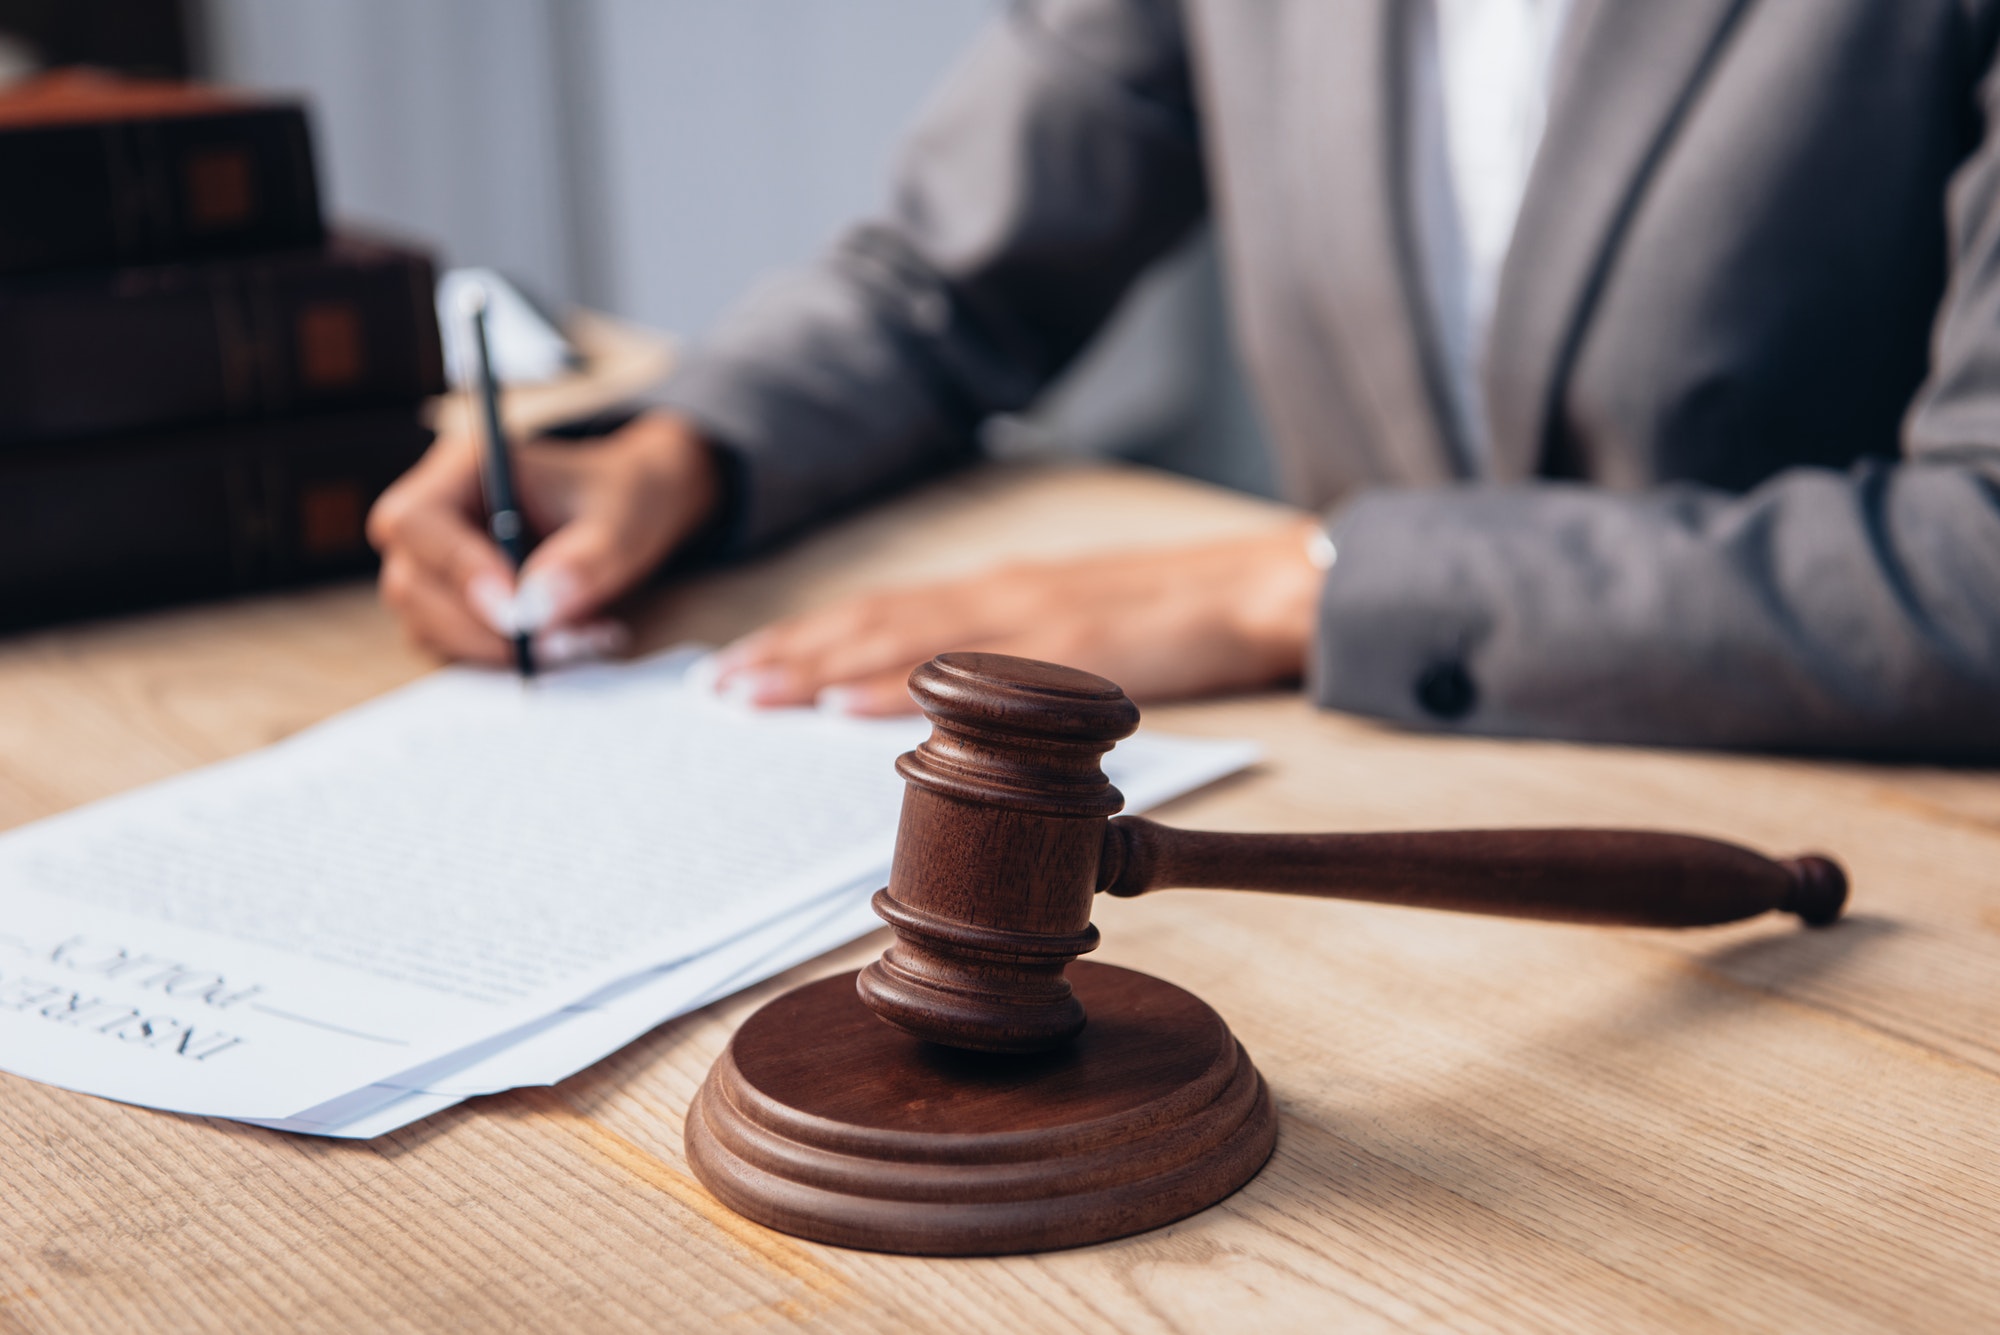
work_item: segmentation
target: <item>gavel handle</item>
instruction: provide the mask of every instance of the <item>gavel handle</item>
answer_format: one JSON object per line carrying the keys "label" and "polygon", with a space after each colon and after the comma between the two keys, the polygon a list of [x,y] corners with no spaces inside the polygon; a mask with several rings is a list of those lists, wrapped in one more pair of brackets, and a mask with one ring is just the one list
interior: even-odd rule
{"label": "gavel handle", "polygon": [[1177,829],[1129,815],[1109,822],[1099,876],[1099,891],[1126,897],[1166,888],[1244,889],[1575,923],[1656,927],[1687,927],[1732,922],[1776,909],[1795,914],[1814,927],[1837,920],[1846,901],[1847,877],[1838,864],[1819,854],[1778,861],[1731,843],[1664,832],[1581,829],[1476,830],[1420,833],[1236,834]]}

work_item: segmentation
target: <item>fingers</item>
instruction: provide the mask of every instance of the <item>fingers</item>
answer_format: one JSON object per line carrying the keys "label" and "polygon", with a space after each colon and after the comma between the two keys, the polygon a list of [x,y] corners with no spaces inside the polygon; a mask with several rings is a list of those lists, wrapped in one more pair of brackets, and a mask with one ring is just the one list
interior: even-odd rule
{"label": "fingers", "polygon": [[1303,518],[1258,533],[1197,547],[1114,554],[1055,564],[1020,565],[948,584],[859,598],[767,627],[725,649],[716,663],[719,689],[759,705],[811,704],[858,714],[899,713],[911,708],[903,684],[911,668],[942,651],[987,651],[1068,664],[1119,681],[1135,700],[1173,699],[1264,686],[1298,676],[1311,632],[1322,574],[1308,559],[1305,538],[1314,521]]}
{"label": "fingers", "polygon": [[916,713],[919,709],[908,688],[908,678],[922,660],[916,661],[854,681],[824,687],[817,695],[814,703],[823,710],[855,717],[880,717]]}
{"label": "fingers", "polygon": [[858,698],[873,712],[895,712],[894,687],[877,685],[900,680],[917,663],[990,634],[1003,625],[1019,598],[994,575],[971,581],[864,597],[768,627],[737,642],[717,656],[718,687],[757,705],[778,707],[813,703],[827,687],[875,683]]}
{"label": "fingers", "polygon": [[[442,438],[416,467],[386,490],[370,512],[367,528],[370,541],[383,556],[381,585],[385,602],[399,614],[414,638],[449,657],[469,656],[454,647],[472,642],[461,623],[479,624],[483,612],[488,637],[501,625],[490,613],[513,596],[513,571],[506,557],[479,528],[477,458],[467,438]],[[448,614],[442,604],[454,604]]]}
{"label": "fingers", "polygon": [[390,486],[371,509],[367,527],[371,543],[386,557],[393,552],[404,553],[423,563],[448,582],[461,586],[483,572],[508,573],[507,559],[482,532],[476,455],[467,438],[442,438],[411,471]]}
{"label": "fingers", "polygon": [[[718,503],[720,484],[712,451],[684,422],[652,414],[599,441],[565,444],[533,441],[512,450],[516,486],[533,528],[545,536],[517,578],[509,560],[485,534],[477,442],[468,436],[442,438],[415,468],[386,491],[369,516],[368,536],[384,557],[383,592],[413,637],[446,656],[491,662],[492,644],[520,633],[575,632],[549,640],[557,653],[600,653],[610,623],[589,624],[602,608],[642,580]],[[469,634],[466,623],[485,627],[486,637]]]}
{"label": "fingers", "polygon": [[[536,633],[537,657],[549,666],[603,657],[620,649],[630,638],[623,626],[607,621],[554,628],[558,612],[567,612],[576,623],[592,608],[562,586],[562,571],[518,588],[510,561],[482,531],[476,455],[464,437],[442,439],[419,465],[385,492],[369,516],[369,537],[384,556],[380,584],[384,601],[397,615],[413,640],[444,658],[490,664],[511,662],[510,640],[516,632]],[[546,447],[529,447],[533,451],[554,453]]]}
{"label": "fingers", "polygon": [[646,416],[598,442],[567,445],[534,444],[519,451],[517,474],[532,516],[539,516],[547,536],[524,564],[518,612],[529,629],[574,624],[636,586],[712,512],[720,491],[712,453],[686,425],[662,416]]}
{"label": "fingers", "polygon": [[538,664],[546,668],[555,668],[611,658],[623,653],[631,644],[631,633],[624,624],[613,620],[603,619],[575,627],[555,627],[533,636],[534,650]]}
{"label": "fingers", "polygon": [[[392,557],[384,563],[381,584],[384,601],[398,614],[414,642],[445,659],[496,666],[513,665],[511,637],[496,632],[419,565],[401,557]],[[533,636],[534,655],[539,665],[550,669],[613,657],[630,645],[630,631],[617,621],[601,620],[574,627],[551,628]]]}
{"label": "fingers", "polygon": [[665,554],[653,543],[647,541],[625,514],[590,511],[551,533],[532,553],[523,567],[516,606],[521,626],[529,630],[576,623],[620,596],[640,582]]}
{"label": "fingers", "polygon": [[443,658],[496,665],[511,661],[509,642],[473,614],[461,596],[418,562],[404,554],[393,553],[384,559],[379,584],[384,602],[398,616],[411,639]]}

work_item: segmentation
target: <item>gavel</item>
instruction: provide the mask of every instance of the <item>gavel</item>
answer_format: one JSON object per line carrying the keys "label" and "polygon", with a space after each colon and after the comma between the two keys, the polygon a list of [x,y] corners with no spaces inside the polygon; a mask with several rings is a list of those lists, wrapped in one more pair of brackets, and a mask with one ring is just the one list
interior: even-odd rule
{"label": "gavel", "polygon": [[1265,1082],[1220,1016],[1188,992],[1144,973],[1076,959],[1099,943],[1090,915],[1097,893],[1130,896],[1173,887],[1256,890],[1585,924],[1673,928],[1732,922],[1776,910],[1821,927],[1839,918],[1848,889],[1841,867],[1820,854],[1777,861],[1730,843],[1667,832],[1564,829],[1403,833],[1227,834],[1177,829],[1118,813],[1123,800],[1101,769],[1104,753],[1137,728],[1138,710],[1114,683],[1072,668],[991,654],[949,653],[915,670],[909,686],[934,727],[930,736],[896,763],[907,784],[889,883],[873,900],[895,940],[867,969],[809,983],[768,1002],[738,1030],[690,1106],[686,1134],[690,1165],[725,1205],[774,1228],[837,1245],[934,1255],[1019,1252],[1099,1242],[1176,1220],[1225,1198],[1255,1175],[1276,1146],[1277,1118]]}
{"label": "gavel", "polygon": [[1819,927],[1837,920],[1847,897],[1840,866],[1820,854],[1775,861],[1728,842],[1664,832],[1569,829],[1397,833],[1237,834],[1174,829],[1137,816],[1113,818],[1123,800],[1101,770],[1101,756],[1138,727],[1138,710],[1113,682],[1074,669],[990,654],[942,654],[913,672],[909,688],[933,724],[932,736],[897,762],[907,786],[889,886],[874,897],[875,911],[895,929],[896,943],[858,977],[861,998],[879,1017],[917,1037],[953,1047],[992,1052],[1043,1052],[1077,1036],[1087,1019],[1063,974],[1068,963],[1099,943],[1090,919],[1094,895],[1132,896],[1175,887],[1255,890],[1572,923],[1667,928],[1723,924],[1778,909]]}

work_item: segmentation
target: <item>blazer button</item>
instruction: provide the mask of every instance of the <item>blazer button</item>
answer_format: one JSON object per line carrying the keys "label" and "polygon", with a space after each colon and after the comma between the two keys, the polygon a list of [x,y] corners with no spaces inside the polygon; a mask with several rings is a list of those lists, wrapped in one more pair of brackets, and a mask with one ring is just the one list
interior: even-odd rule
{"label": "blazer button", "polygon": [[1461,718],[1471,711],[1477,701],[1477,689],[1462,664],[1455,660],[1444,660],[1432,664],[1423,670],[1415,682],[1415,697],[1420,706],[1434,717],[1449,721]]}

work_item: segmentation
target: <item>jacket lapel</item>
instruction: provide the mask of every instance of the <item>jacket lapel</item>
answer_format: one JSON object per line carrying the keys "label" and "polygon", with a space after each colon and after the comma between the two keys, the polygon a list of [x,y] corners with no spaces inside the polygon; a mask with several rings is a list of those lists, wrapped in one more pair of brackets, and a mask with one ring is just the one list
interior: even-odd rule
{"label": "jacket lapel", "polygon": [[1420,282],[1401,169],[1403,122],[1401,0],[1294,0],[1287,8],[1284,61],[1293,133],[1293,215],[1302,225],[1293,250],[1303,259],[1298,280],[1315,290],[1306,305],[1338,358],[1352,370],[1355,395],[1370,427],[1371,472],[1385,481],[1436,482],[1460,475],[1443,408],[1441,369]]}
{"label": "jacket lapel", "polygon": [[1547,446],[1555,406],[1598,290],[1641,192],[1742,11],[1752,0],[1576,0],[1562,54],[1548,125],[1528,185],[1501,277],[1485,360],[1484,379],[1495,476],[1515,481],[1535,473]]}

